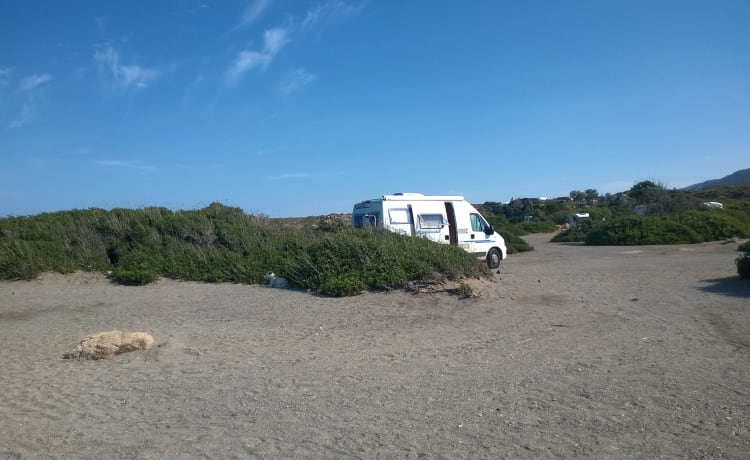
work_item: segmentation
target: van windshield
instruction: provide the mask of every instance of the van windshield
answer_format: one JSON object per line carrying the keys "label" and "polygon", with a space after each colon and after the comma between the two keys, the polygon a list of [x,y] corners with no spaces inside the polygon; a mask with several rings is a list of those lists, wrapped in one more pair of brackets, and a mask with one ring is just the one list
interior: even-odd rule
{"label": "van windshield", "polygon": [[472,231],[479,232],[490,233],[490,226],[479,213],[471,213],[470,216]]}

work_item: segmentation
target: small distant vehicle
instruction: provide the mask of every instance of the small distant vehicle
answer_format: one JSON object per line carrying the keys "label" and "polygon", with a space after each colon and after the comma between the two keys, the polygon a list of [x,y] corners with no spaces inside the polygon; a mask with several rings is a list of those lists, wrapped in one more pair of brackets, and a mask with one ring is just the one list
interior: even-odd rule
{"label": "small distant vehicle", "polygon": [[354,204],[352,215],[352,226],[356,228],[374,227],[386,229],[396,233],[427,239],[439,243],[457,246],[481,259],[486,260],[487,266],[492,269],[498,268],[501,261],[507,257],[507,249],[503,237],[497,233],[476,208],[461,196],[426,195],[419,193],[398,193],[390,195],[386,195]]}

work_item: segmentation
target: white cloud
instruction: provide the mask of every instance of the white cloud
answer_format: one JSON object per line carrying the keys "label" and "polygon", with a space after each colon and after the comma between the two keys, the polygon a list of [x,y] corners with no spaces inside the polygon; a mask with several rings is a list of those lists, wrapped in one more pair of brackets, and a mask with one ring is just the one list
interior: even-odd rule
{"label": "white cloud", "polygon": [[282,28],[275,28],[266,31],[264,34],[264,53],[272,57],[276,55],[281,48],[289,42],[287,30]]}
{"label": "white cloud", "polygon": [[94,55],[94,59],[98,65],[100,74],[112,80],[116,87],[129,88],[145,88],[151,83],[159,77],[161,72],[152,68],[146,68],[135,64],[129,65],[121,65],[119,53],[115,48],[110,45],[106,45],[97,50]]}
{"label": "white cloud", "polygon": [[38,75],[34,74],[21,80],[18,89],[18,95],[20,99],[20,110],[17,115],[6,127],[8,129],[14,129],[26,126],[36,121],[40,110],[46,103],[46,84],[54,78],[48,74]]}
{"label": "white cloud", "polygon": [[158,77],[159,73],[152,69],[148,69],[135,65],[130,65],[128,66],[121,66],[120,70],[121,72],[122,82],[125,87],[134,86],[140,88],[146,87],[148,83]]}
{"label": "white cloud", "polygon": [[229,70],[227,74],[227,80],[232,83],[236,82],[248,71],[258,67],[265,67],[269,61],[269,57],[261,52],[246,50],[239,52],[233,66]]}
{"label": "white cloud", "polygon": [[345,19],[359,13],[363,6],[363,4],[354,5],[348,2],[341,0],[330,0],[318,4],[313,8],[308,11],[302,23],[302,27],[308,29],[317,26],[324,26],[336,21]]}
{"label": "white cloud", "polygon": [[31,75],[31,76],[24,78],[21,82],[19,86],[19,91],[24,92],[32,90],[52,80],[53,78],[51,75],[47,74],[38,75],[36,74]]}
{"label": "white cloud", "polygon": [[317,76],[303,69],[298,69],[289,73],[280,88],[281,94],[285,97],[304,88],[316,80]]}
{"label": "white cloud", "polygon": [[10,76],[12,72],[12,68],[0,68],[0,87],[6,86],[9,82],[10,80]]}
{"label": "white cloud", "polygon": [[100,160],[95,163],[101,166],[110,167],[131,169],[135,169],[147,171],[155,171],[158,169],[155,167],[150,165],[144,164],[140,161],[136,160],[127,161],[123,160]]}
{"label": "white cloud", "polygon": [[263,14],[269,5],[270,4],[270,0],[255,0],[249,2],[244,10],[238,28],[247,27],[251,25],[257,21]]}
{"label": "white cloud", "polygon": [[244,74],[251,70],[258,68],[264,69],[270,64],[277,54],[289,41],[287,30],[282,28],[276,28],[265,31],[264,36],[264,45],[262,51],[250,50],[244,50],[239,52],[233,64],[227,72],[226,78],[229,83],[233,84],[240,80]]}
{"label": "white cloud", "polygon": [[35,100],[31,99],[24,102],[20,114],[16,118],[7,125],[7,129],[14,129],[22,127],[31,124],[37,117],[37,105]]}
{"label": "white cloud", "polygon": [[197,2],[192,5],[188,6],[185,11],[187,14],[194,15],[199,15],[206,11],[211,9],[211,6],[205,3]]}

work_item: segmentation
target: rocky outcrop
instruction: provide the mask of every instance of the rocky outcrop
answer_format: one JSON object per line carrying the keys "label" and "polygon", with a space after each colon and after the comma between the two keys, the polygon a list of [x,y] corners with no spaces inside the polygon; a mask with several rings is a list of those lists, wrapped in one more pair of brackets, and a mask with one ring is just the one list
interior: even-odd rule
{"label": "rocky outcrop", "polygon": [[82,360],[87,359],[110,359],[116,355],[137,350],[144,350],[149,348],[153,345],[154,341],[153,337],[149,334],[144,332],[130,332],[126,333],[114,330],[114,331],[99,332],[91,335],[82,340],[74,349],[64,354],[62,359],[77,359]]}

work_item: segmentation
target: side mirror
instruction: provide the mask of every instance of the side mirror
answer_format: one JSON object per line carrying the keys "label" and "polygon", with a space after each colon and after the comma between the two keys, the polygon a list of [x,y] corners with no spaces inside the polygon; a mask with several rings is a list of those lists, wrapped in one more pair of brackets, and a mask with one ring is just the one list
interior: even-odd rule
{"label": "side mirror", "polygon": [[495,233],[494,229],[491,224],[488,224],[486,228],[485,229],[485,234],[490,235],[491,235]]}

